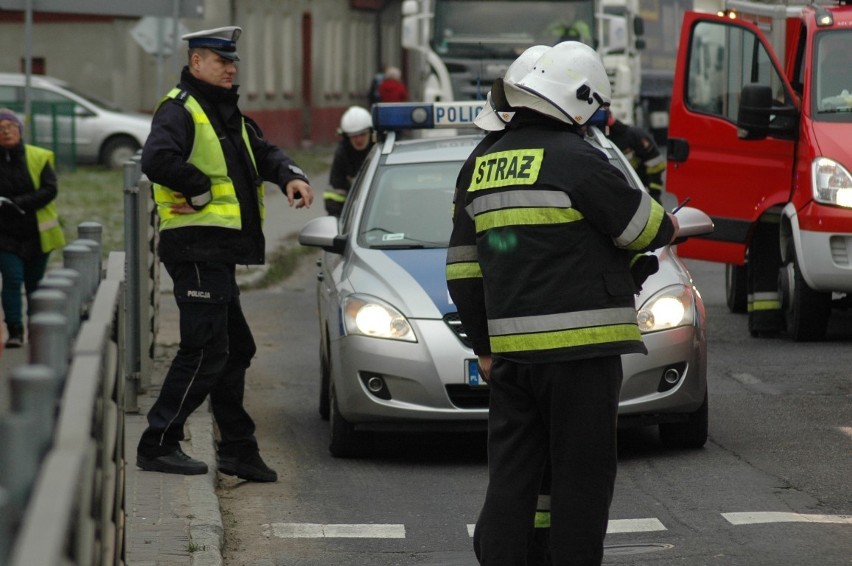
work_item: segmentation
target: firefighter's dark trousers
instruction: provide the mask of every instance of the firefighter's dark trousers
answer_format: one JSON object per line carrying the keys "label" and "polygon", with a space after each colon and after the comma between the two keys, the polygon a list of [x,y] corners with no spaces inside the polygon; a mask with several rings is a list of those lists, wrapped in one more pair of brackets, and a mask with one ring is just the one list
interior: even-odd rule
{"label": "firefighter's dark trousers", "polygon": [[618,402],[622,376],[620,356],[547,364],[518,364],[495,357],[490,376],[491,391],[488,440],[489,484],[474,535],[474,549],[482,566],[510,566],[526,564],[528,541],[533,535],[533,518],[548,454],[552,465],[550,550],[553,565],[600,565],[617,467],[616,431]]}
{"label": "firefighter's dark trousers", "polygon": [[241,308],[233,265],[214,263],[178,263],[164,265],[174,282],[174,292],[180,315],[180,345],[164,381],[159,396],[147,415],[148,425],[140,440],[138,453],[146,457],[156,457],[170,453],[179,447],[186,419],[209,395],[212,411],[220,433],[218,455],[240,457],[257,451],[254,422],[243,407],[245,373],[256,351],[255,343]]}

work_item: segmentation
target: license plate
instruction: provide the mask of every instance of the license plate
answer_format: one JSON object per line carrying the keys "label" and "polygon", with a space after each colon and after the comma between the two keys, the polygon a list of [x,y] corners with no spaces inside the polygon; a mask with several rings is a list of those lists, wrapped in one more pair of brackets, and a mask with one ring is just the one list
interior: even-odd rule
{"label": "license plate", "polygon": [[466,380],[469,386],[485,386],[488,384],[481,377],[479,371],[478,359],[470,359],[466,361]]}

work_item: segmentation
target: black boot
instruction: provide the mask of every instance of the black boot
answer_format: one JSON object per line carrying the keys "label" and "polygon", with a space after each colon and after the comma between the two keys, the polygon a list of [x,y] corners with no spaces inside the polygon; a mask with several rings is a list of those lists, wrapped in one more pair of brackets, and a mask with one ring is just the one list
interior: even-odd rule
{"label": "black boot", "polygon": [[24,330],[22,325],[7,324],[8,332],[8,337],[5,343],[5,348],[19,348],[23,346],[24,342]]}

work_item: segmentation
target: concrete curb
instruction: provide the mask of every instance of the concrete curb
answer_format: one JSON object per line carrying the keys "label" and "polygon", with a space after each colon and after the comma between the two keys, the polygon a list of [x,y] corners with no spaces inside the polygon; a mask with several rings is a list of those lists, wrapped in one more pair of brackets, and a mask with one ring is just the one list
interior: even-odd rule
{"label": "concrete curb", "polygon": [[190,419],[188,426],[191,437],[194,456],[209,463],[208,473],[202,476],[186,477],[188,499],[190,503],[191,513],[189,517],[189,533],[191,544],[197,549],[191,555],[191,565],[196,566],[222,566],[222,550],[224,543],[224,531],[219,503],[216,493],[217,482],[216,457],[212,415],[209,408],[209,402],[204,402],[203,411],[197,411],[197,418]]}

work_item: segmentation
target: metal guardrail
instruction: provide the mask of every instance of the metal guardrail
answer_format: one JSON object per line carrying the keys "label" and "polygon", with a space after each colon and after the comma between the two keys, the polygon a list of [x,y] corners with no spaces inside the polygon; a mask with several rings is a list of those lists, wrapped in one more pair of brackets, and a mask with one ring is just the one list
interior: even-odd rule
{"label": "metal guardrail", "polygon": [[138,160],[127,165],[125,180],[125,252],[110,251],[105,270],[101,263],[101,226],[92,222],[78,225],[78,239],[63,248],[63,267],[49,270],[31,297],[32,314],[29,318],[29,363],[13,369],[8,383],[10,411],[0,415],[0,566],[124,565],[125,549],[125,495],[124,412],[138,412],[137,393],[149,384],[154,352],[158,298],[158,266],[150,189],[139,173]]}

